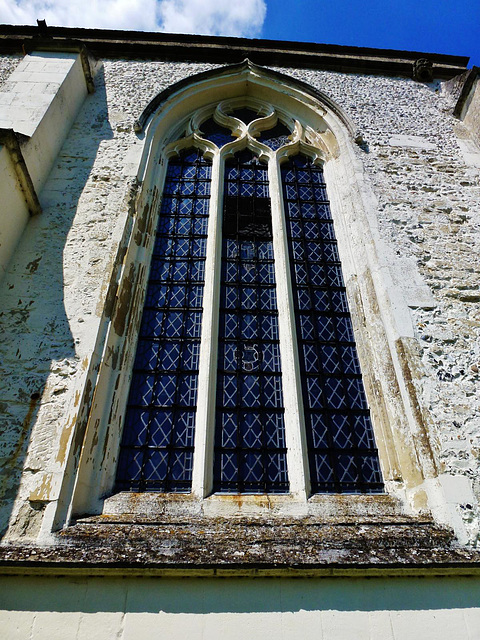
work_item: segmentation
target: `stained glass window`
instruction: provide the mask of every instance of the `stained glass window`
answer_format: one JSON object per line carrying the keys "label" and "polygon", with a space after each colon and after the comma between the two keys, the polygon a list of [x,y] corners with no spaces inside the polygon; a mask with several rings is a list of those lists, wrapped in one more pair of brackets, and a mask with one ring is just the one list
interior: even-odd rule
{"label": "stained glass window", "polygon": [[243,108],[238,108],[233,111],[231,115],[243,121],[247,125],[254,120],[260,117],[257,112],[252,109],[245,107],[241,107]]}
{"label": "stained glass window", "polygon": [[[207,415],[211,415],[215,395],[215,425],[204,416],[198,424],[202,434],[213,428],[213,483],[206,490],[221,493],[289,493],[286,438],[285,425],[275,263],[268,167],[248,147],[225,159],[223,185],[217,196],[222,225],[221,256],[211,255],[219,289],[208,293],[207,305],[214,305],[204,333],[218,335],[216,391],[207,395]],[[188,150],[168,163],[128,403],[116,479],[117,490],[175,492],[192,492],[192,479],[207,234],[212,164],[198,150]],[[284,217],[290,268],[282,277],[291,281],[292,298],[286,301],[295,314],[296,338],[283,336],[282,356],[293,362],[298,348],[299,384],[289,391],[293,395],[300,387],[305,422],[311,493],[371,493],[383,491],[382,478],[355,343],[335,235],[322,169],[302,154],[286,160],[280,167],[284,210],[276,209],[275,216]],[[274,151],[291,142],[291,130],[278,120],[275,126],[260,132],[257,139]],[[196,131],[220,148],[235,139],[230,130],[216,123],[212,115]],[[259,116],[253,109],[243,108],[229,112],[248,124]],[[212,371],[204,370],[200,381],[207,386],[213,384]],[[237,146],[243,146],[250,134],[244,131]],[[211,452],[195,460],[211,460]]]}
{"label": "stained glass window", "polygon": [[197,150],[190,150],[177,159],[169,160],[149,278],[135,361],[117,473],[117,490],[178,492],[189,491],[191,487],[200,340],[206,243],[211,177],[211,165]]}
{"label": "stained glass window", "polygon": [[220,492],[249,493],[280,493],[288,491],[283,402],[271,217],[267,167],[261,163],[246,149],[226,164],[223,218],[223,238],[217,391],[216,430],[214,460],[214,490]]}
{"label": "stained glass window", "polygon": [[358,360],[337,246],[323,175],[322,169],[303,156],[296,156],[281,166],[282,182],[288,232],[288,240],[297,327],[297,337],[300,361],[311,480],[313,493],[338,492],[347,493],[378,492],[383,490],[378,458]]}

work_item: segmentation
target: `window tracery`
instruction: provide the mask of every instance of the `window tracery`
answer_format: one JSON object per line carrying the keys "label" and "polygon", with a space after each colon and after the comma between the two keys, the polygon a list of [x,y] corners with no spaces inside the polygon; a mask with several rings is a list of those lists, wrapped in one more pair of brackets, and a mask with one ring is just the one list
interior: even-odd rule
{"label": "window tracery", "polygon": [[382,489],[380,469],[358,360],[347,298],[322,168],[313,164],[310,159],[302,155],[291,156],[281,167],[282,181],[296,321],[311,482],[313,493],[338,492],[374,492]]}
{"label": "window tracery", "polygon": [[250,150],[245,149],[226,161],[224,181],[223,226],[220,305],[216,432],[214,455],[214,490],[224,492],[283,493],[288,491],[288,485],[277,302],[272,235],[271,213],[267,166],[260,163]]}

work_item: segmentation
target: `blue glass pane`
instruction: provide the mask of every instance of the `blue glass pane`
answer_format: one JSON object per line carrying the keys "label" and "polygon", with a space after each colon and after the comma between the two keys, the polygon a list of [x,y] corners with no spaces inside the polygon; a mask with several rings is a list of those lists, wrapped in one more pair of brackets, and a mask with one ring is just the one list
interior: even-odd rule
{"label": "blue glass pane", "polygon": [[261,132],[259,137],[259,141],[265,144],[273,150],[276,150],[282,146],[289,143],[290,141],[289,137],[291,132],[283,123],[279,122],[272,128],[266,131]]}
{"label": "blue glass pane", "polygon": [[200,128],[202,137],[211,141],[216,144],[219,148],[235,139],[230,130],[216,123],[212,117],[202,124]]}
{"label": "blue glass pane", "polygon": [[211,165],[196,151],[188,151],[179,158],[169,161],[162,201],[159,208],[159,218],[135,361],[117,473],[117,489],[137,491],[189,491],[191,486],[198,374],[208,207],[211,173]]}
{"label": "blue glass pane", "polygon": [[214,472],[214,490],[221,492],[247,493],[288,492],[281,371],[270,209],[267,171],[248,151],[240,153],[232,164],[227,164],[225,171],[226,181],[223,226],[223,243],[218,362],[216,427]]}
{"label": "blue glass pane", "polygon": [[296,156],[283,165],[281,170],[292,278],[297,319],[297,336],[302,374],[302,382],[312,488],[314,492],[381,492],[383,486],[370,418],[361,376],[336,242],[321,168],[315,166],[304,156]]}

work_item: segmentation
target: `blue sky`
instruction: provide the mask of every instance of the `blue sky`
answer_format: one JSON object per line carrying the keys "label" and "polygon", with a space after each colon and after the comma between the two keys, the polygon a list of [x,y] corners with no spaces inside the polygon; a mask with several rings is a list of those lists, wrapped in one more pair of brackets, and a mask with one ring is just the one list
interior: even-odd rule
{"label": "blue sky", "polygon": [[403,0],[175,0],[89,0],[87,12],[84,0],[0,0],[0,22],[14,24],[35,24],[37,18],[44,19],[51,25],[92,27],[254,37],[410,50],[471,56],[470,66],[480,64],[480,0]]}
{"label": "blue sky", "polygon": [[[268,0],[267,5],[267,14],[262,33],[263,37],[372,47],[413,50],[471,56],[471,64],[480,65],[480,1],[468,2],[464,0],[393,0],[332,0],[328,2],[319,0]],[[289,18],[285,20],[280,9],[281,5],[290,7]]]}

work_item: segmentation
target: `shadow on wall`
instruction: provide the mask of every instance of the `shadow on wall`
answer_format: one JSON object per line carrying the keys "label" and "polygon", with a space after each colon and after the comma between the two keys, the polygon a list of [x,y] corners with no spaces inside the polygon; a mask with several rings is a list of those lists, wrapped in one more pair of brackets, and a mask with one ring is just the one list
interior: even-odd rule
{"label": "shadow on wall", "polygon": [[2,609],[9,610],[98,613],[103,612],[193,614],[232,613],[270,613],[308,611],[431,611],[459,609],[478,609],[480,605],[480,581],[476,578],[373,578],[247,579],[208,578],[196,579],[139,578],[48,578],[30,576],[26,579],[11,577],[0,578],[0,587],[2,594]]}
{"label": "shadow on wall", "polygon": [[[64,278],[64,251],[81,196],[95,198],[95,190],[100,187],[90,178],[98,149],[102,141],[113,137],[108,117],[103,70],[99,70],[95,79],[96,91],[86,99],[56,160],[40,197],[44,213],[31,219],[16,250],[0,288],[0,468],[0,538],[4,534],[10,520],[23,469],[30,477],[31,485],[35,487],[38,472],[53,465],[56,455],[52,448],[65,421],[65,405],[60,399],[67,389],[69,377],[74,375],[78,364],[72,335],[64,304],[64,288],[73,285]],[[76,256],[76,264],[67,271],[71,274],[86,273],[88,257],[80,246],[68,253]],[[41,411],[42,420],[36,431],[35,444],[29,448],[33,428]],[[41,511],[43,505],[34,501],[26,508],[32,510],[32,516]]]}

